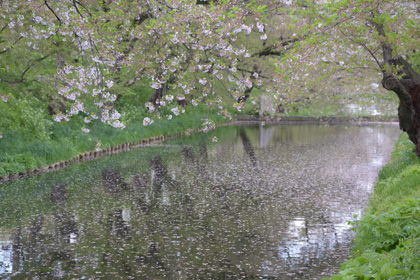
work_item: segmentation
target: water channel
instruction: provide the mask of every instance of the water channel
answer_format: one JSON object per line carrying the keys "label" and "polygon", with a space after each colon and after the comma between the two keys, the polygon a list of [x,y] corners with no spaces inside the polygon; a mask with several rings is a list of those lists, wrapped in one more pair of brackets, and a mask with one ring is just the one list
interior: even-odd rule
{"label": "water channel", "polygon": [[[57,171],[0,184],[0,279],[319,279],[337,272],[342,262],[348,257],[354,233],[347,222],[360,218],[366,205],[378,172],[388,159],[400,132],[397,127],[387,126],[360,127],[287,125],[283,126],[235,126],[221,127],[206,134],[202,133],[79,164]],[[217,144],[211,141],[215,135],[218,139]]]}

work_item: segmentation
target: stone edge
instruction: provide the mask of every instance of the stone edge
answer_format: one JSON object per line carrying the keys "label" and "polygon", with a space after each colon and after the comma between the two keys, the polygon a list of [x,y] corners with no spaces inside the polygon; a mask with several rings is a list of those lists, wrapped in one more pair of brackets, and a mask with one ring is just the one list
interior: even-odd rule
{"label": "stone edge", "polygon": [[[163,135],[138,140],[128,143],[121,144],[96,151],[91,151],[79,154],[68,160],[57,162],[41,168],[37,168],[33,170],[22,172],[18,174],[11,174],[0,177],[0,183],[7,181],[47,172],[58,170],[80,162],[90,161],[99,158],[110,155],[129,151],[136,148],[142,147],[172,139],[190,135],[194,133],[203,132],[203,129],[191,129],[186,131],[167,136],[161,136]],[[267,117],[251,116],[238,116],[237,119],[224,123],[216,125],[216,127],[225,126],[236,124],[315,124],[323,125],[344,124],[351,124],[355,125],[368,124],[395,124],[399,119],[395,117],[317,117],[295,116],[271,116]]]}

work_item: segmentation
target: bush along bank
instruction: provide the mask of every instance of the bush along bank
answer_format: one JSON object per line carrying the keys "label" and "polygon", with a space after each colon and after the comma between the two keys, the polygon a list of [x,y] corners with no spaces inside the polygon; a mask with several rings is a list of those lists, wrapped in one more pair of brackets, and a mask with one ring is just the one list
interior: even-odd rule
{"label": "bush along bank", "polygon": [[395,150],[391,155],[391,160],[379,173],[375,188],[375,193],[371,200],[365,216],[362,220],[354,224],[357,231],[352,257],[342,265],[339,274],[323,279],[339,280],[362,279],[420,279],[420,161],[414,153],[414,146],[408,139],[407,135],[403,135],[396,144]]}
{"label": "bush along bank", "polygon": [[[204,128],[203,123],[207,122],[216,125],[230,121],[220,115],[220,110],[215,106],[209,106],[204,102],[183,106],[175,104],[164,106],[157,111],[152,112],[144,106],[155,92],[147,80],[142,81],[129,88],[121,88],[121,96],[113,105],[117,111],[121,114],[120,119],[126,126],[123,130],[112,127],[99,121],[87,121],[82,113],[72,117],[70,121],[55,122],[53,116],[65,110],[71,110],[71,104],[58,96],[54,89],[42,83],[34,82],[29,80],[18,84],[0,83],[0,91],[2,95],[0,102],[0,179],[15,178],[19,175],[25,175],[44,171],[57,163],[62,166],[81,154],[84,159],[87,152],[100,152],[112,148],[120,150],[119,145],[126,144],[138,145],[140,140],[145,140],[156,137],[162,138],[176,135],[183,132],[197,131]],[[145,126],[143,122],[146,117],[154,119],[154,124]],[[177,113],[170,108],[174,107],[178,108]],[[55,63],[51,66],[55,70]]]}
{"label": "bush along bank", "polygon": [[[90,151],[81,153],[70,159],[57,162],[41,168],[38,167],[32,170],[28,170],[17,174],[12,173],[4,176],[0,176],[0,183],[5,181],[17,179],[17,178],[45,172],[48,172],[63,168],[76,163],[86,161],[92,160],[97,158],[131,150],[131,149],[140,147],[152,144],[158,143],[165,140],[172,139],[177,137],[188,136],[193,133],[205,131],[203,128],[198,128],[196,129],[188,129],[188,130],[168,135],[168,134],[151,137],[130,142],[116,145],[108,147],[109,148],[95,149],[94,151]],[[215,126],[223,125],[226,123],[222,123]],[[21,165],[23,169],[27,165]]]}
{"label": "bush along bank", "polygon": [[[148,116],[140,106],[132,106],[133,108],[122,110],[125,114],[126,128],[121,130],[102,123],[90,124],[90,133],[85,133],[81,129],[85,124],[82,116],[74,118],[69,122],[55,123],[38,100],[29,102],[25,99],[21,101],[10,100],[6,103],[0,103],[0,108],[4,114],[0,118],[0,131],[2,136],[0,140],[0,181],[18,178],[16,177],[57,169],[73,163],[124,150],[154,141],[159,141],[169,137],[178,136],[198,131],[203,128],[203,121],[210,120],[216,125],[230,121],[216,113],[199,106],[187,109],[185,114],[170,120],[166,118],[156,119],[152,125],[144,126],[142,122],[144,117]],[[22,107],[21,103],[37,113],[30,117],[20,116],[23,114],[17,114],[17,108]]]}

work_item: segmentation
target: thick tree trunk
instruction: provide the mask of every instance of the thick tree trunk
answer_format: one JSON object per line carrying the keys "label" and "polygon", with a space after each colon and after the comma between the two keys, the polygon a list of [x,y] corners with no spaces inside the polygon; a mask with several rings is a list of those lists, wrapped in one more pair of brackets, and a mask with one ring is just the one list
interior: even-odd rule
{"label": "thick tree trunk", "polygon": [[[417,156],[420,157],[420,89],[420,74],[416,72],[406,60],[402,56],[393,57],[393,48],[389,41],[383,24],[375,24],[376,29],[381,39],[383,62],[381,66],[383,73],[382,85],[386,89],[395,92],[399,99],[398,115],[399,119],[400,129],[404,131],[408,134],[409,138],[415,145],[415,151]],[[398,69],[397,73],[395,73],[395,69]]]}
{"label": "thick tree trunk", "polygon": [[149,103],[150,101],[156,107],[160,106],[159,105],[160,100],[165,96],[167,92],[167,87],[165,83],[161,88],[157,89],[155,89],[153,94],[152,95],[149,99]]}
{"label": "thick tree trunk", "polygon": [[244,91],[244,95],[238,98],[237,101],[239,103],[246,103],[247,100],[250,96],[251,90],[252,92],[253,87],[249,88],[248,88]]}
{"label": "thick tree trunk", "polygon": [[406,60],[401,57],[399,57],[390,61],[392,66],[400,67],[401,71],[397,75],[403,78],[399,78],[395,75],[385,71],[382,81],[382,84],[385,89],[395,92],[399,99],[400,103],[398,109],[398,114],[400,126],[400,129],[404,131],[408,134],[409,138],[416,146],[415,150],[418,157],[420,157],[420,76],[410,65]]}

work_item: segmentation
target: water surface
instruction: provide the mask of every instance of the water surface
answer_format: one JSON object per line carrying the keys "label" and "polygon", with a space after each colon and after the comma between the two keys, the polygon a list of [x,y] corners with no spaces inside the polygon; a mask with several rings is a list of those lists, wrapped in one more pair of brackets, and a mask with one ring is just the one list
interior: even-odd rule
{"label": "water surface", "polygon": [[[378,172],[388,159],[399,134],[397,127],[293,126],[230,126],[219,128],[206,134],[199,134],[80,164],[58,171],[0,184],[0,278],[9,279],[317,279],[336,272],[349,254],[353,233],[348,223],[363,213]],[[218,144],[211,141],[214,136],[218,136]]]}

